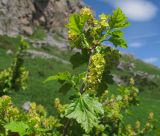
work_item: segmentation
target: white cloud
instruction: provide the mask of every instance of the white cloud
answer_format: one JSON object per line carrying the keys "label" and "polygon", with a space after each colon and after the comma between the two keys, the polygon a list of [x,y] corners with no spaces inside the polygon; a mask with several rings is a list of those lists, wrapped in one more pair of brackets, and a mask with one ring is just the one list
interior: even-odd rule
{"label": "white cloud", "polygon": [[128,47],[139,48],[143,46],[143,44],[138,42],[134,42],[128,45],[130,46]]}
{"label": "white cloud", "polygon": [[153,57],[149,58],[143,59],[144,62],[149,63],[154,63],[158,61],[158,58],[156,57]]}
{"label": "white cloud", "polygon": [[135,21],[147,21],[153,19],[155,17],[158,10],[158,9],[152,2],[145,0],[111,0],[107,1],[110,3],[115,7],[120,7],[127,16],[129,18]]}

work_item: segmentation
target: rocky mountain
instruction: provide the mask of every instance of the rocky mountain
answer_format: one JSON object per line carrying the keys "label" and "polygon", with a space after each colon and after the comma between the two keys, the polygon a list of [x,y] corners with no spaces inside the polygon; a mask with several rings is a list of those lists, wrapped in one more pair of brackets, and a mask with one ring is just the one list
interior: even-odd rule
{"label": "rocky mountain", "polygon": [[15,36],[13,35],[22,34],[31,35],[33,32],[33,28],[36,26],[43,26],[47,31],[52,32],[60,32],[64,34],[65,37],[65,29],[64,27],[67,22],[69,14],[75,12],[79,11],[79,10],[84,4],[82,0],[0,0],[0,34],[5,34]]}

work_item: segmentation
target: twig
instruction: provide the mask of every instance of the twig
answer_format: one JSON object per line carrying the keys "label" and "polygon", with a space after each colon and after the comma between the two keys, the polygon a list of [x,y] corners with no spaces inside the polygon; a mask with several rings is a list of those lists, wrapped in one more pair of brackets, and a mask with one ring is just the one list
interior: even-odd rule
{"label": "twig", "polygon": [[67,136],[68,129],[70,125],[71,121],[69,118],[64,127],[63,133],[63,136]]}
{"label": "twig", "polygon": [[[94,47],[91,51],[91,55],[89,57],[89,62],[87,68],[87,70],[85,78],[86,80],[88,77],[89,71],[89,67],[91,63],[91,59],[94,52],[94,48],[95,49]],[[87,81],[84,81],[81,87],[80,92],[82,95],[84,93],[87,86],[85,83]]]}

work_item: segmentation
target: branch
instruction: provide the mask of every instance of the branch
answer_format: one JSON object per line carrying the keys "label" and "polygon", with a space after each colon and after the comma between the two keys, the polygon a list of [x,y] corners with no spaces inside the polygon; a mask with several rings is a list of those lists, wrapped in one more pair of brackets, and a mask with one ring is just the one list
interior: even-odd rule
{"label": "branch", "polygon": [[[94,47],[92,51],[91,49],[91,54],[89,58],[89,62],[87,68],[87,70],[85,78],[86,80],[88,77],[89,71],[89,67],[91,63],[91,58],[94,52],[93,52],[95,48]],[[81,87],[80,92],[82,95],[84,93],[87,86],[85,83],[85,81],[84,81]]]}
{"label": "branch", "polygon": [[63,133],[63,136],[67,136],[68,129],[70,125],[71,121],[69,118],[64,127]]}

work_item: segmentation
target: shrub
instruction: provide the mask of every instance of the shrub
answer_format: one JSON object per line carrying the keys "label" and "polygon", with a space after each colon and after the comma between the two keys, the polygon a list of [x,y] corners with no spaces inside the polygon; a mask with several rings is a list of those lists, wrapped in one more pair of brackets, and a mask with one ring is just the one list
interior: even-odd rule
{"label": "shrub", "polygon": [[[107,84],[109,79],[110,81],[109,74],[112,69],[118,65],[119,59],[121,55],[117,47],[127,48],[127,44],[123,38],[123,34],[122,29],[129,25],[127,18],[119,8],[114,11],[112,15],[101,14],[98,19],[95,18],[92,12],[89,8],[84,8],[78,13],[72,14],[69,19],[69,22],[67,26],[68,30],[68,35],[71,46],[73,48],[79,49],[82,52],[75,53],[71,59],[72,64],[74,69],[84,63],[88,65],[86,72],[77,75],[73,75],[68,72],[60,73],[54,76],[49,77],[47,81],[53,80],[57,80],[64,85],[65,84],[70,85],[70,88],[73,88],[73,94],[70,98],[71,102],[67,104],[62,105],[58,97],[55,101],[56,108],[59,113],[61,122],[64,125],[63,130],[63,136],[73,136],[77,135],[79,136],[83,135],[87,136],[91,135],[102,136],[133,136],[144,135],[153,130],[155,121],[153,117],[153,113],[150,113],[149,117],[146,123],[146,125],[142,126],[141,122],[137,121],[134,126],[124,124],[124,113],[128,114],[127,113],[131,105],[136,105],[138,101],[137,96],[139,91],[134,85],[134,79],[130,78],[130,84],[127,86],[119,86],[117,90],[119,90],[118,95],[113,95],[112,90],[108,90]],[[105,41],[111,42],[112,46],[105,45]],[[63,91],[67,91],[67,88]]]}
{"label": "shrub", "polygon": [[[127,44],[123,38],[123,34],[122,29],[129,25],[127,18],[119,8],[114,11],[112,15],[101,14],[98,19],[95,18],[92,12],[89,8],[84,8],[78,13],[71,15],[67,26],[68,28],[68,36],[72,47],[80,50],[82,52],[76,52],[71,59],[74,69],[84,63],[88,65],[86,72],[74,75],[68,72],[59,73],[56,75],[50,77],[45,81],[57,80],[61,83],[66,85],[65,92],[67,92],[69,88],[73,91],[70,99],[70,103],[62,104],[59,98],[56,98],[54,104],[58,112],[58,117],[47,116],[46,112],[42,106],[38,106],[34,103],[32,103],[26,113],[20,110],[13,105],[10,97],[4,96],[0,98],[0,130],[1,135],[21,135],[34,136],[38,135],[43,136],[106,136],[142,136],[152,131],[155,127],[156,120],[154,118],[154,114],[150,112],[148,119],[144,125],[139,121],[136,122],[134,126],[129,124],[128,125],[124,123],[124,115],[127,115],[130,105],[137,105],[138,99],[137,101],[138,90],[134,85],[134,79],[130,78],[128,86],[120,86],[116,89],[118,90],[117,95],[113,94],[108,88],[107,84],[111,78],[108,78],[110,71],[117,66],[119,59],[121,55],[117,47],[127,48]],[[113,46],[104,45],[106,41],[112,42]],[[6,77],[11,77],[6,74]],[[77,62],[77,56],[79,61]]]}
{"label": "shrub", "polygon": [[12,90],[19,91],[21,89],[26,89],[26,83],[28,76],[28,72],[23,65],[24,61],[24,56],[25,52],[28,47],[28,45],[22,38],[22,36],[20,40],[19,46],[18,53],[17,51],[16,57],[12,65],[8,68],[0,72],[0,95],[3,95],[8,93]]}
{"label": "shrub", "polygon": [[25,135],[32,136],[36,135],[47,136],[54,136],[59,135],[58,131],[57,130],[61,125],[56,117],[50,116],[48,117],[45,110],[42,105],[37,105],[34,103],[30,103],[29,108],[26,112],[23,111],[14,106],[12,102],[11,103],[11,98],[7,96],[4,96],[0,97],[0,135],[4,136],[4,134],[12,136],[18,135],[23,136],[27,136]]}

